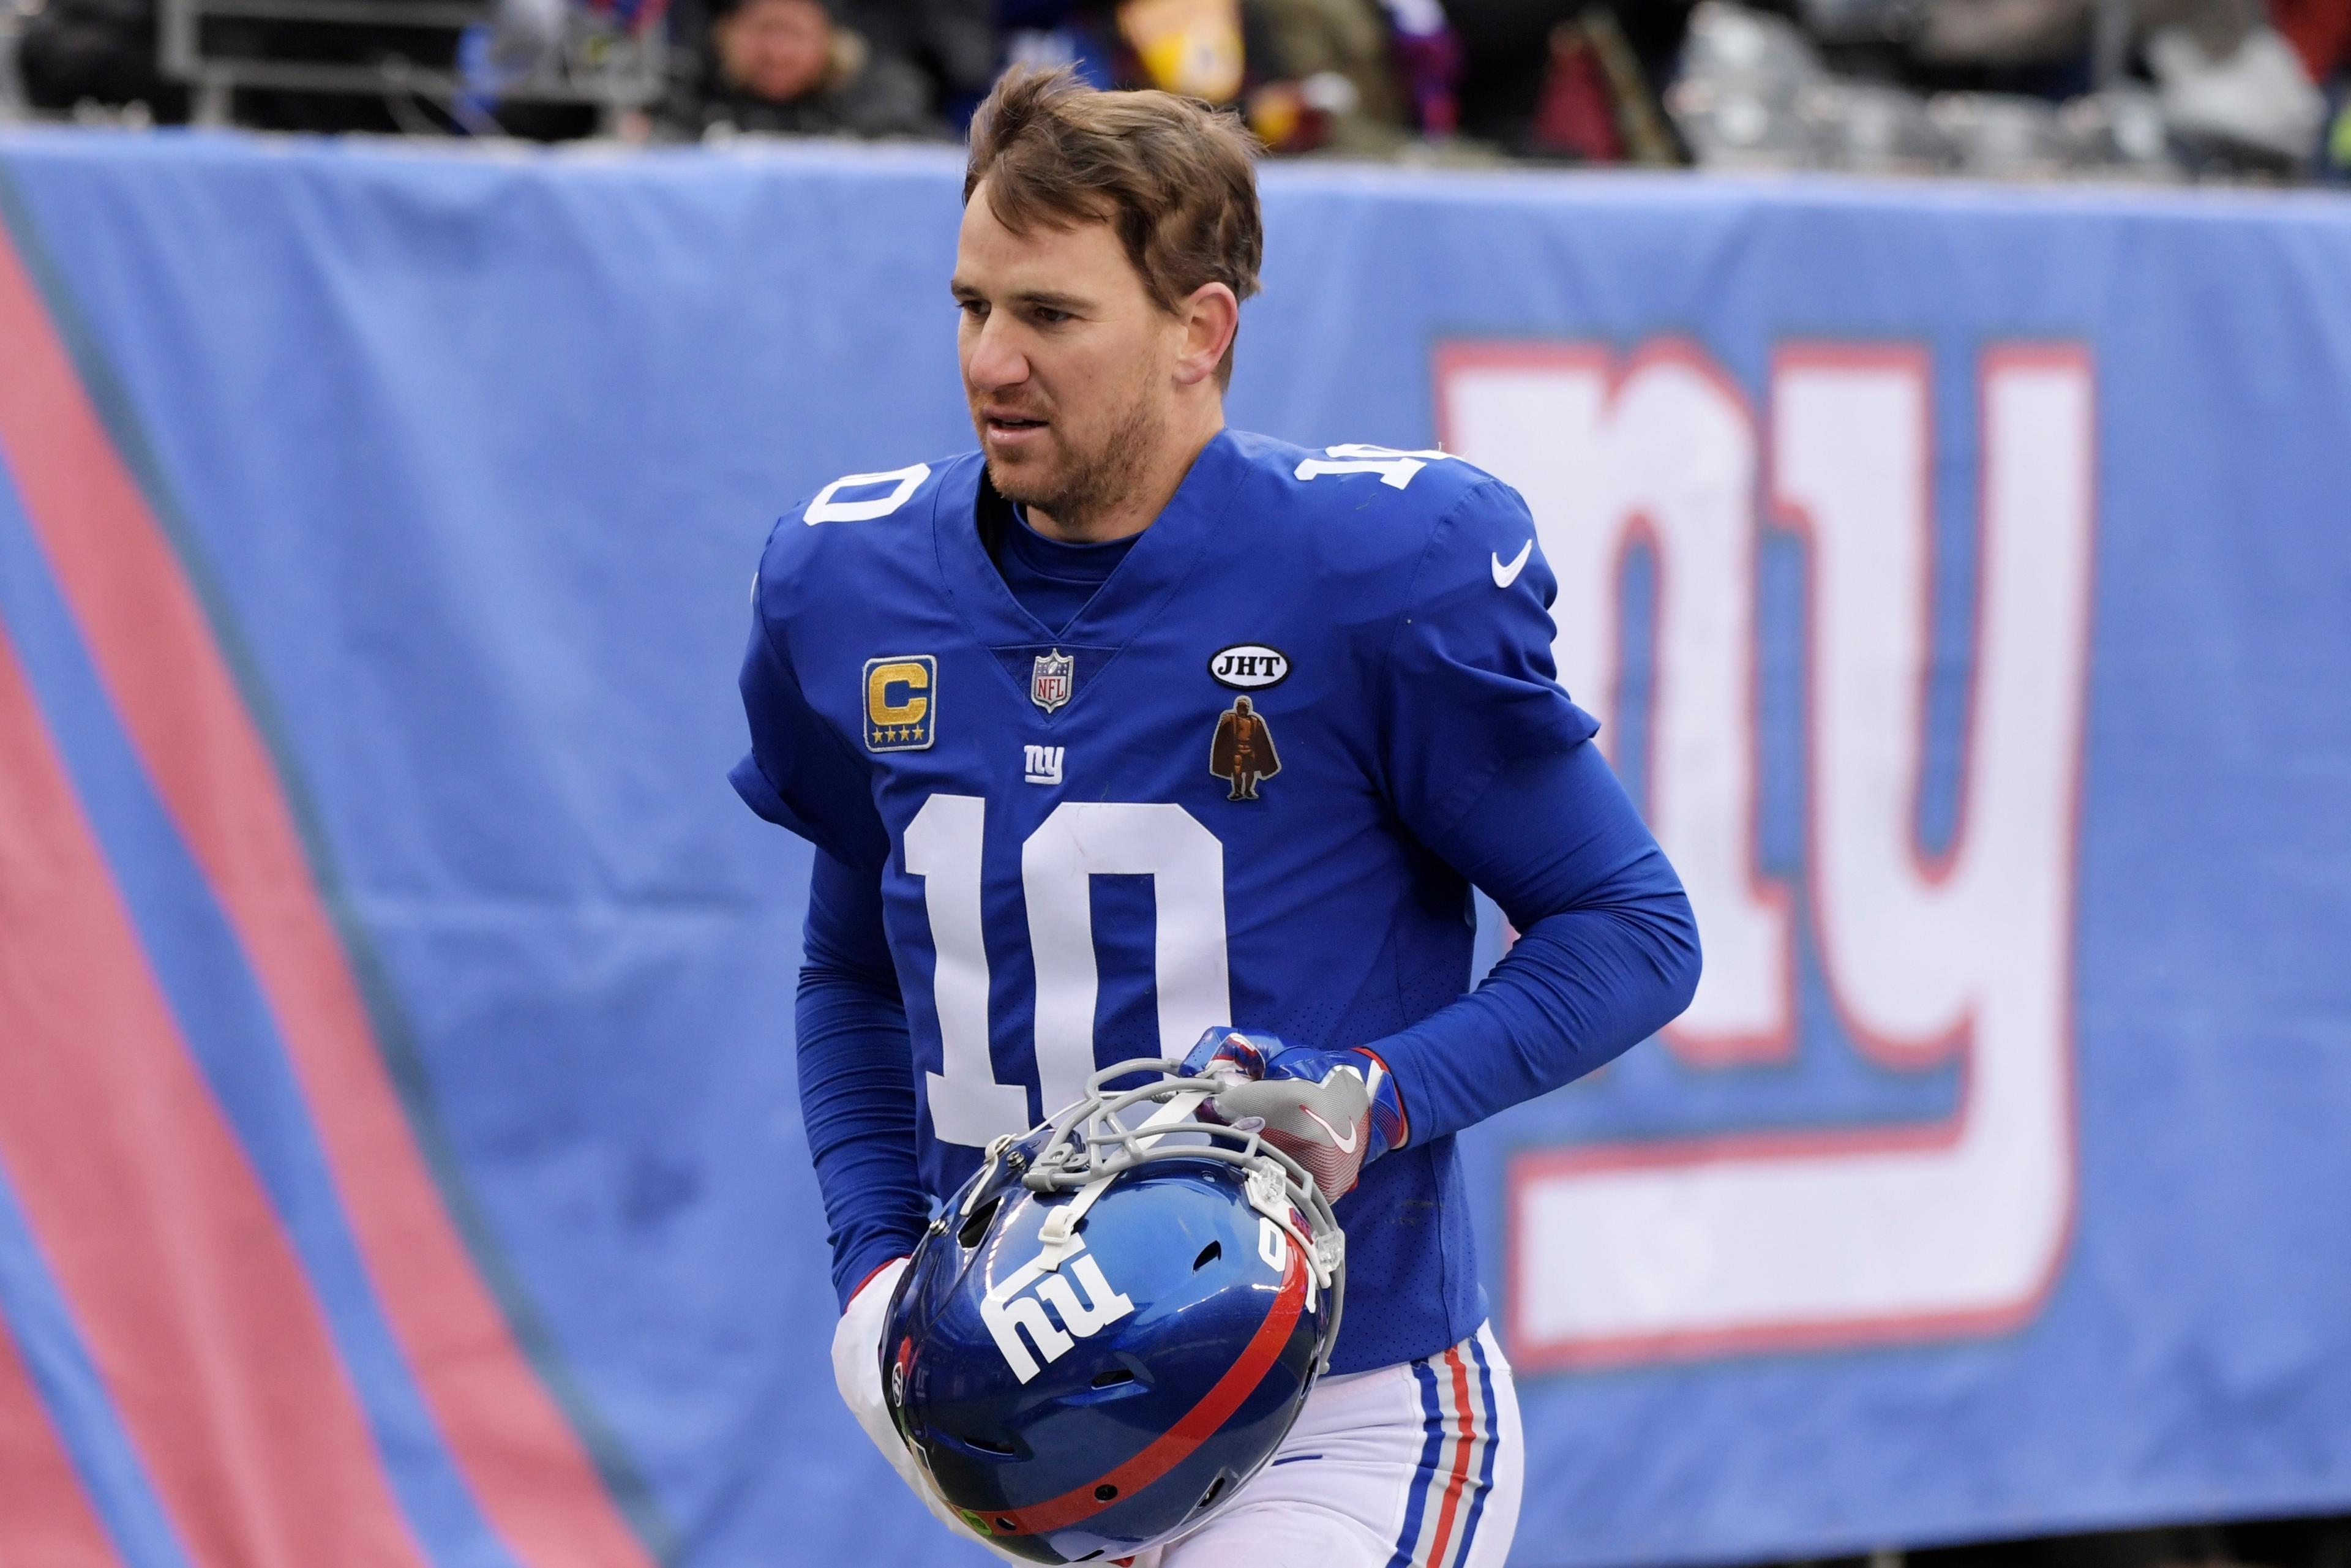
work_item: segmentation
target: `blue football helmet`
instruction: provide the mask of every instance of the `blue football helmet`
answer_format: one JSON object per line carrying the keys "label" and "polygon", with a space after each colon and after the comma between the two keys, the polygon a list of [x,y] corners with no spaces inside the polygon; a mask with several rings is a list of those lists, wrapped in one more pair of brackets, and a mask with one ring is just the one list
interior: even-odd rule
{"label": "blue football helmet", "polygon": [[[879,1354],[890,1416],[938,1493],[969,1526],[1011,1553],[1049,1564],[1124,1557],[1205,1524],[1272,1457],[1329,1362],[1343,1304],[1343,1238],[1328,1203],[1297,1163],[1263,1142],[1256,1126],[1200,1124],[1190,1113],[1222,1081],[1180,1077],[1176,1061],[1134,1060],[1097,1073],[1085,1099],[1021,1137],[996,1140],[979,1169],[933,1222],[894,1292]],[[1113,1091],[1113,1080],[1155,1074],[1144,1086]]]}

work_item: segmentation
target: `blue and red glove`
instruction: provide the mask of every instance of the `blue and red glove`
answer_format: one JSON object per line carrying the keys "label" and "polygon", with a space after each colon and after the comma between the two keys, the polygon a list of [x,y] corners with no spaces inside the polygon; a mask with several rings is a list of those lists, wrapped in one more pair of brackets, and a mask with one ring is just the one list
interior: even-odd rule
{"label": "blue and red glove", "polygon": [[1198,1109],[1201,1119],[1236,1126],[1252,1118],[1261,1124],[1264,1141],[1304,1166],[1324,1195],[1334,1201],[1356,1186],[1363,1166],[1407,1141],[1408,1124],[1394,1077],[1379,1056],[1366,1048],[1289,1047],[1274,1036],[1216,1028],[1206,1032],[1183,1061],[1186,1075],[1222,1078],[1228,1084]]}

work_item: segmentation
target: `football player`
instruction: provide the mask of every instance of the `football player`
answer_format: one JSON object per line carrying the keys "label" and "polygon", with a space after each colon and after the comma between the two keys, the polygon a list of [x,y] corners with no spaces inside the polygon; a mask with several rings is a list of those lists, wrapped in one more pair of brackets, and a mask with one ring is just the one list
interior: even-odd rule
{"label": "football player", "polygon": [[[1332,1362],[1278,1458],[1200,1531],[1163,1548],[1164,1568],[1500,1564],[1518,1513],[1523,1455],[1510,1370],[1488,1324],[1454,1138],[1464,1127],[1598,1068],[1681,1011],[1699,973],[1698,938],[1681,887],[1552,674],[1552,578],[1523,501],[1510,486],[1446,454],[1352,445],[1307,450],[1224,426],[1240,303],[1257,288],[1262,233],[1247,133],[1195,102],[1156,92],[1097,93],[1061,75],[1011,72],[975,119],[954,276],[961,371],[980,450],[834,481],[777,523],[762,559],[741,685],[753,742],[733,781],[752,809],[816,846],[797,1020],[800,1091],[845,1314],[835,1356],[844,1392],[886,1453],[898,1438],[876,1411],[878,1323],[935,1203],[972,1174],[987,1145],[1076,1101],[1099,1062],[1184,1055],[1232,1084],[1207,1114],[1259,1118],[1339,1202],[1348,1253],[1348,1303]],[[1520,936],[1481,987],[1468,993],[1474,885],[1494,898]]]}

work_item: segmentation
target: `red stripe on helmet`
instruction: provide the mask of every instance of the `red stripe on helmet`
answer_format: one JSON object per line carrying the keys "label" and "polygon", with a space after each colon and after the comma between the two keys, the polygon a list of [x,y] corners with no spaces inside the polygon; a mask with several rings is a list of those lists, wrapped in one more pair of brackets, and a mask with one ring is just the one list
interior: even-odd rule
{"label": "red stripe on helmet", "polygon": [[[1067,1527],[1114,1505],[1119,1500],[1161,1479],[1190,1455],[1236,1411],[1273,1366],[1305,1306],[1306,1275],[1301,1255],[1293,1244],[1288,1270],[1269,1313],[1232,1366],[1168,1431],[1115,1469],[1054,1498],[1023,1508],[986,1511],[985,1516],[1006,1534],[1039,1535]],[[1097,1498],[1097,1489],[1105,1485],[1117,1489],[1110,1499]]]}

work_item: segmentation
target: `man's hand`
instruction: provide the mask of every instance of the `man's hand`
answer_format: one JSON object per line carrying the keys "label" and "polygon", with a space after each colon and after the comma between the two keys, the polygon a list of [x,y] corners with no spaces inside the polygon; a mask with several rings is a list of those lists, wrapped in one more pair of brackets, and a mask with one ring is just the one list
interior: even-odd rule
{"label": "man's hand", "polygon": [[875,1272],[853,1295],[836,1329],[831,1354],[838,1391],[862,1428],[907,1485],[939,1521],[956,1534],[983,1545],[1008,1563],[1027,1563],[987,1541],[958,1516],[937,1493],[890,1416],[882,1382],[882,1341],[887,1329],[891,1300],[910,1260],[898,1259]]}
{"label": "man's hand", "polygon": [[1277,1037],[1217,1028],[1207,1031],[1184,1061],[1186,1074],[1228,1079],[1228,1086],[1199,1108],[1201,1118],[1235,1127],[1252,1118],[1262,1125],[1264,1141],[1303,1166],[1325,1196],[1334,1201],[1355,1186],[1363,1166],[1406,1140],[1408,1126],[1393,1075],[1376,1054],[1364,1048],[1286,1047]]}

